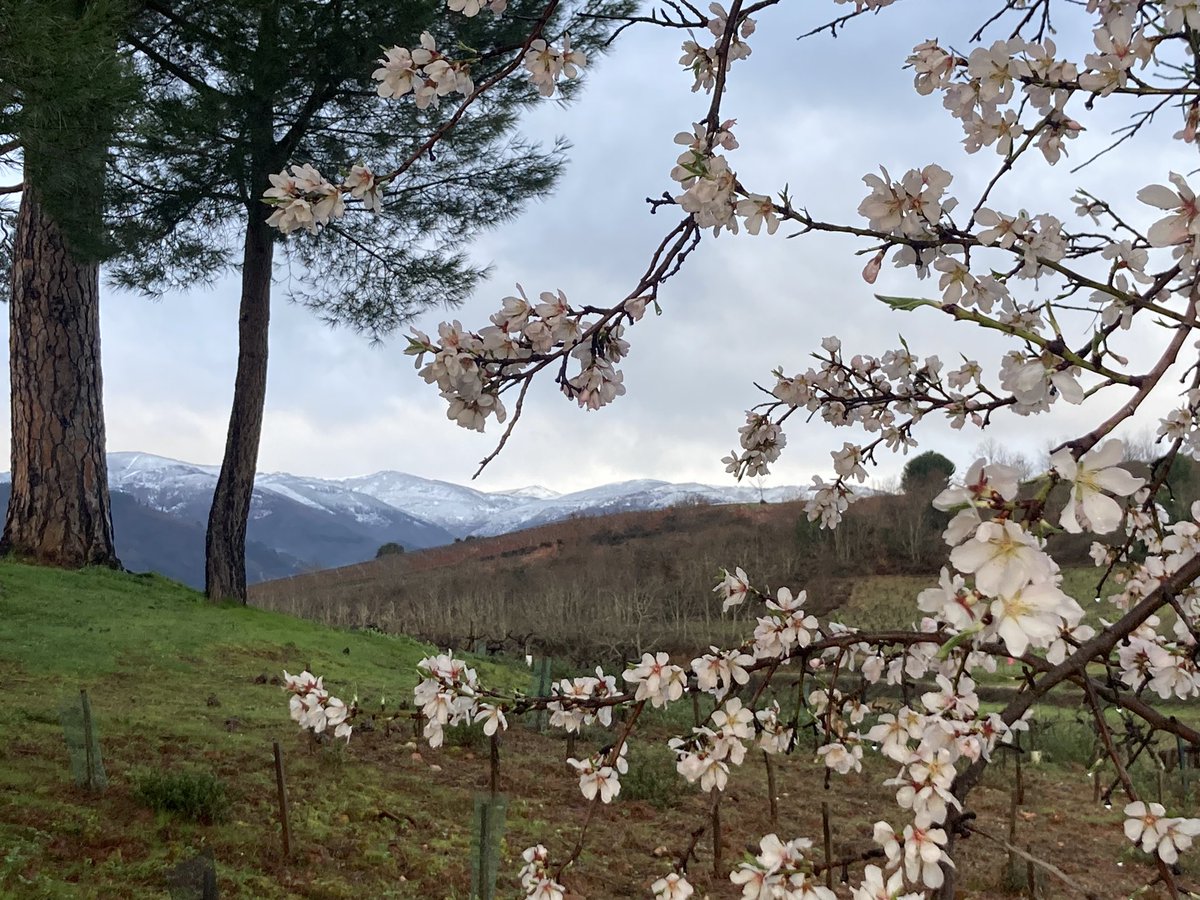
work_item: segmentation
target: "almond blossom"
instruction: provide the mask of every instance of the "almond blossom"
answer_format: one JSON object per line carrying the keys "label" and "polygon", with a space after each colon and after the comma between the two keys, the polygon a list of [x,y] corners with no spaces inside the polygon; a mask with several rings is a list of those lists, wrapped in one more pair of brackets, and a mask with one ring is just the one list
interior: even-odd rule
{"label": "almond blossom", "polygon": [[686,677],[682,668],[670,663],[670,658],[664,651],[656,654],[645,653],[639,664],[623,671],[622,677],[628,682],[637,686],[635,697],[638,701],[648,699],[654,707],[661,708],[681,697],[686,683]]}
{"label": "almond blossom", "polygon": [[981,593],[991,597],[1014,593],[1033,580],[1048,580],[1051,574],[1051,563],[1034,538],[1014,521],[981,523],[973,537],[951,551],[950,562],[962,573],[975,575],[976,587]]}
{"label": "almond blossom", "polygon": [[[648,306],[661,313],[672,303],[670,279],[698,245],[700,232],[825,232],[860,241],[871,284],[889,259],[920,295],[879,297],[894,310],[982,328],[1008,343],[991,358],[920,356],[905,340],[878,355],[853,351],[827,336],[808,369],[776,370],[739,427],[738,446],[722,462],[735,477],[766,475],[788,446],[787,427],[806,418],[855,431],[832,455],[833,480],[816,476],[804,509],[809,520],[836,527],[884,455],[918,447],[922,420],[940,416],[955,429],[992,426],[998,416],[1069,413],[1081,433],[1050,459],[1051,472],[1024,486],[1016,470],[980,459],[933,503],[953,515],[943,534],[951,556],[939,579],[918,593],[912,632],[865,632],[806,612],[806,590],[755,590],[742,568],[726,569],[716,589],[724,613],[753,599],[764,609],[722,621],[743,630],[730,646],[699,651],[686,670],[664,652],[645,652],[616,678],[602,671],[561,679],[547,698],[483,688],[474,670],[448,653],[421,660],[414,697],[433,747],[447,728],[477,721],[491,735],[507,727],[505,711],[546,708],[554,728],[625,725],[611,749],[568,761],[585,799],[607,804],[619,799],[626,741],[644,704],[662,708],[690,693],[714,696],[720,705],[669,744],[680,776],[707,791],[724,791],[748,758],[797,751],[797,732],[811,715],[828,777],[861,770],[865,744],[896,763],[895,801],[906,820],[900,836],[884,821],[874,828],[888,865],[868,867],[845,888],[857,900],[912,899],[955,878],[944,825],[963,804],[958,775],[1027,725],[1023,715],[981,712],[975,680],[1009,655],[1024,662],[1023,696],[1049,691],[1047,669],[1072,660],[1081,683],[1106,671],[1143,701],[1200,696],[1200,591],[1191,580],[1200,550],[1200,522],[1170,519],[1169,502],[1120,467],[1124,445],[1107,437],[1141,406],[1163,372],[1185,369],[1194,343],[1196,260],[1200,242],[1196,197],[1177,173],[1136,193],[1139,201],[1165,213],[1146,230],[1117,183],[1105,199],[1081,192],[1073,198],[1082,224],[1057,218],[1051,198],[1005,214],[989,207],[995,185],[1038,180],[1094,122],[1091,107],[1114,94],[1131,103],[1159,103],[1185,120],[1177,140],[1194,143],[1200,106],[1174,74],[1196,55],[1185,29],[1200,29],[1197,0],[1092,0],[1066,6],[1092,24],[1064,47],[1095,46],[1081,61],[1069,59],[1047,35],[1058,26],[1015,20],[1007,37],[957,53],[936,38],[920,43],[907,58],[918,94],[935,95],[959,126],[968,153],[991,147],[1001,156],[994,179],[961,208],[949,192],[955,176],[939,165],[866,175],[858,225],[820,220],[816,200],[734,168],[738,144],[720,92],[732,62],[748,58],[756,22],[717,3],[661,23],[690,29],[680,62],[711,98],[679,122],[670,180],[651,210],[676,213],[680,222],[629,294],[571,304],[561,290],[504,297],[483,329],[443,322],[434,339],[416,330],[409,347],[422,378],[439,391],[450,419],[470,429],[508,420],[502,395],[549,369],[563,395],[589,411],[604,407],[627,391],[620,365]],[[378,212],[383,183],[361,163],[335,184],[310,165],[294,165],[270,179],[271,224],[284,232],[316,231],[343,214],[346,197]],[[1091,554],[1116,587],[1114,625],[1084,626],[1082,608],[1064,593],[1047,513],[1060,480],[1071,490],[1057,522],[1068,533],[1117,534]],[[417,48],[385,50],[374,75],[378,94],[430,107],[454,92],[475,100],[468,60],[449,60],[426,32]],[[745,898],[827,900],[836,896],[813,879],[810,841],[766,835],[755,857],[734,866],[729,876]],[[1163,806],[1135,800],[1125,807],[1126,837],[1170,866],[1200,833],[1200,820],[1166,816]],[[546,97],[585,64],[582,54],[540,28],[508,60]],[[355,712],[308,672],[286,677],[292,717],[314,732],[347,730]],[[1200,456],[1200,389],[1186,380],[1158,409],[1174,408],[1158,425],[1164,453]],[[552,871],[544,846],[526,849],[520,878],[527,897],[562,900],[574,856]],[[1161,328],[1171,346],[1151,371],[1120,355]],[[801,709],[791,718],[771,695],[773,675],[788,668],[799,678]],[[695,891],[680,873],[646,883],[657,898],[687,900]],[[894,685],[912,705],[881,713],[867,685]],[[448,0],[449,9],[469,17],[504,8],[504,0]],[[1119,412],[1095,419],[1090,398],[1124,391]],[[889,0],[854,0],[852,13],[828,29],[890,5]],[[1147,598],[1173,605],[1168,617],[1151,615]],[[1078,458],[1070,449],[1104,442]]]}
{"label": "almond blossom", "polygon": [[894,871],[885,883],[883,870],[874,865],[867,865],[864,870],[863,883],[853,891],[852,900],[921,900],[923,894],[915,892],[911,893],[904,893],[904,879],[903,874],[900,870]]}
{"label": "almond blossom", "polygon": [[1175,189],[1159,184],[1152,184],[1141,189],[1136,196],[1144,203],[1173,213],[1157,222],[1149,229],[1148,237],[1153,247],[1165,247],[1192,241],[1200,234],[1200,217],[1195,196],[1183,176],[1171,171],[1169,178]]}
{"label": "almond blossom", "polygon": [[1108,533],[1116,529],[1123,514],[1122,506],[1102,492],[1106,491],[1119,496],[1129,496],[1144,484],[1144,480],[1131,475],[1116,464],[1124,459],[1125,451],[1123,441],[1112,439],[1076,460],[1067,447],[1050,456],[1050,463],[1055,472],[1072,483],[1070,500],[1063,510],[1059,524],[1069,533],[1079,533],[1085,530],[1098,534]]}
{"label": "almond blossom", "polygon": [[655,881],[651,886],[651,891],[655,896],[655,900],[688,900],[694,893],[694,889],[686,878],[676,873],[672,873]]}
{"label": "almond blossom", "polygon": [[723,570],[724,578],[713,590],[723,599],[722,612],[727,612],[730,608],[743,604],[749,590],[749,582],[745,571],[738,566],[732,575],[728,570]]}

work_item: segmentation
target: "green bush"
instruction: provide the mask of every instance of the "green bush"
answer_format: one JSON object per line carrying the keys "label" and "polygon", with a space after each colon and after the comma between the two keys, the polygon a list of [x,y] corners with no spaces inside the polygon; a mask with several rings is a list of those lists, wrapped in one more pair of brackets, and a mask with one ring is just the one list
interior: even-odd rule
{"label": "green bush", "polygon": [[131,773],[134,797],[142,804],[158,812],[174,814],[191,821],[208,824],[223,820],[228,810],[228,800],[224,785],[217,777],[209,773],[190,771],[169,772],[143,771]]}
{"label": "green bush", "polygon": [[[1044,722],[1036,722],[1030,726],[1034,730],[1033,747],[1044,752],[1047,761],[1062,764],[1076,764],[1086,767],[1095,761],[1099,748],[1095,731],[1090,722],[1082,722],[1066,718]],[[1028,737],[1021,742],[1028,749],[1030,742]]]}
{"label": "green bush", "polygon": [[666,747],[654,745],[632,744],[629,754],[629,771],[620,778],[622,799],[644,801],[659,809],[665,809],[673,805],[681,793],[684,783],[676,770],[674,754]]}
{"label": "green bush", "polygon": [[482,723],[474,723],[467,725],[445,726],[443,741],[445,747],[460,747],[477,750],[481,750],[489,747],[490,739],[485,733]]}

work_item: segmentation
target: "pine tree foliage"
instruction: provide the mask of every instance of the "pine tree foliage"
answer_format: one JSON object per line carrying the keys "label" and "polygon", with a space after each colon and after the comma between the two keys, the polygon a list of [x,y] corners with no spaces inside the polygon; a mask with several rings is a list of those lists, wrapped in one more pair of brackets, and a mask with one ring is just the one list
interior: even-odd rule
{"label": "pine tree foliage", "polygon": [[[132,107],[140,89],[128,53],[122,50],[119,38],[129,24],[131,5],[125,0],[0,0],[0,160],[1,184],[19,184],[23,181],[36,187],[40,201],[64,232],[77,259],[100,260],[114,250],[101,220],[108,199],[105,149]],[[17,194],[0,196],[0,249],[7,265],[11,258],[11,243]]]}
{"label": "pine tree foliage", "polygon": [[[150,89],[134,129],[116,150],[123,187],[116,232],[124,252],[113,274],[120,284],[153,293],[209,282],[240,264],[244,221],[261,209],[264,172],[280,171],[286,163],[310,162],[331,178],[364,161],[381,173],[407,159],[455,109],[448,99],[437,109],[417,110],[412,102],[382,101],[370,77],[384,46],[418,46],[421,31],[430,30],[443,48],[472,48],[480,58],[473,71],[477,84],[510,59],[543,6],[541,0],[516,0],[499,20],[486,11],[473,19],[444,16],[444,4],[430,0],[232,0],[149,1],[140,29],[130,41]],[[329,322],[344,324],[378,338],[427,305],[457,303],[470,292],[483,272],[463,254],[463,245],[479,231],[514,217],[526,201],[550,190],[565,161],[566,142],[542,146],[515,133],[518,116],[541,98],[520,79],[513,79],[475,104],[437,149],[421,158],[385,196],[382,215],[356,210],[320,234],[282,243],[287,292]],[[565,5],[547,33],[570,31],[573,44],[596,52],[607,35],[607,23]],[[586,12],[612,14],[628,9],[625,0],[592,0]]]}

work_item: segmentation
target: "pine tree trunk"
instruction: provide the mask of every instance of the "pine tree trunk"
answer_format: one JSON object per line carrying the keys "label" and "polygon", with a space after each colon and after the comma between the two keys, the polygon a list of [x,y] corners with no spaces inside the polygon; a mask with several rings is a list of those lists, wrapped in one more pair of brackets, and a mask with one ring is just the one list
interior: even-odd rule
{"label": "pine tree trunk", "polygon": [[264,210],[253,210],[247,225],[244,252],[239,320],[239,351],[233,402],[225,452],[210,512],[206,541],[206,594],[210,600],[234,599],[247,602],[245,552],[246,534],[261,434],[267,382],[268,336],[273,250],[273,235]]}
{"label": "pine tree trunk", "polygon": [[81,262],[72,255],[56,222],[48,215],[27,179],[15,232],[10,305],[11,450],[12,490],[0,550],[38,563],[64,567],[92,565],[120,566],[114,547],[108,486],[100,356],[98,262]]}

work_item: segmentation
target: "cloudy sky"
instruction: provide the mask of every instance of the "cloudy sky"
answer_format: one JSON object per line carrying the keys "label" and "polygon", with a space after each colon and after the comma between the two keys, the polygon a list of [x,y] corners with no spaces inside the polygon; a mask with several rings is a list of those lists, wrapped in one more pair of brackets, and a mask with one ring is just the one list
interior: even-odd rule
{"label": "cloudy sky", "polygon": [[[823,336],[837,333],[849,349],[879,354],[895,346],[901,330],[915,351],[956,361],[958,351],[995,361],[1008,345],[975,335],[938,314],[892,313],[872,298],[853,241],[824,236],[789,237],[785,228],[775,235],[707,237],[686,268],[664,291],[662,317],[649,316],[627,334],[634,350],[624,369],[628,394],[601,412],[580,411],[547,381],[532,391],[522,421],[505,451],[475,483],[485,490],[539,483],[563,491],[632,477],[728,483],[719,459],[733,446],[746,408],[758,400],[753,386],[777,366],[802,370]],[[826,34],[797,42],[796,36],[847,7],[811,2],[762,11],[750,59],[734,65],[724,108],[743,147],[729,156],[744,185],[766,194],[788,186],[795,203],[826,220],[857,223],[863,175],[884,164],[894,175],[935,161],[956,175],[950,192],[971,203],[998,163],[991,150],[972,157],[961,151],[959,128],[934,97],[918,97],[902,62],[916,42],[937,35],[968,51],[969,23],[952,18],[973,4],[942,0],[903,0],[880,15],[855,22],[834,41]],[[673,218],[650,215],[643,199],[673,188],[667,176],[678,150],[671,138],[705,115],[709,97],[690,92],[691,77],[676,64],[682,32],[646,28],[627,31],[612,54],[590,72],[583,98],[568,110],[549,102],[525,123],[528,134],[572,140],[571,165],[553,198],[533,206],[514,224],[484,235],[470,251],[495,274],[454,317],[479,328],[518,281],[530,292],[562,289],[572,301],[608,305],[624,297]],[[416,377],[401,336],[374,348],[348,331],[330,330],[307,311],[278,300],[273,311],[269,388],[259,469],[333,478],[388,468],[465,483],[499,436],[464,431],[447,420],[438,394]],[[106,289],[101,311],[109,449],[145,451],[201,463],[220,462],[236,359],[237,289],[229,280],[213,290],[167,296],[157,303]],[[1195,167],[1177,143],[1163,139],[1180,126],[1173,118],[1135,143],[1136,173],[1127,149],[1072,175],[1067,169],[1102,148],[1127,111],[1090,117],[1072,108],[1088,129],[1054,170],[1037,159],[1021,167],[995,202],[999,208],[1070,213],[1069,197],[1079,185],[1115,199],[1135,221],[1150,220],[1132,197],[1140,186]],[[858,436],[796,423],[770,484],[805,483],[830,471],[829,451]],[[1017,449],[1036,454],[1083,422],[1077,414],[1027,420],[1001,416],[994,435]],[[966,465],[983,435],[929,423],[921,443]],[[873,290],[930,295],[935,286],[886,271]],[[1058,44],[1077,58],[1091,46],[1088,29],[1061,30]],[[433,310],[415,323],[431,333],[445,314]],[[900,458],[881,467],[882,478],[895,477],[904,462]]]}

